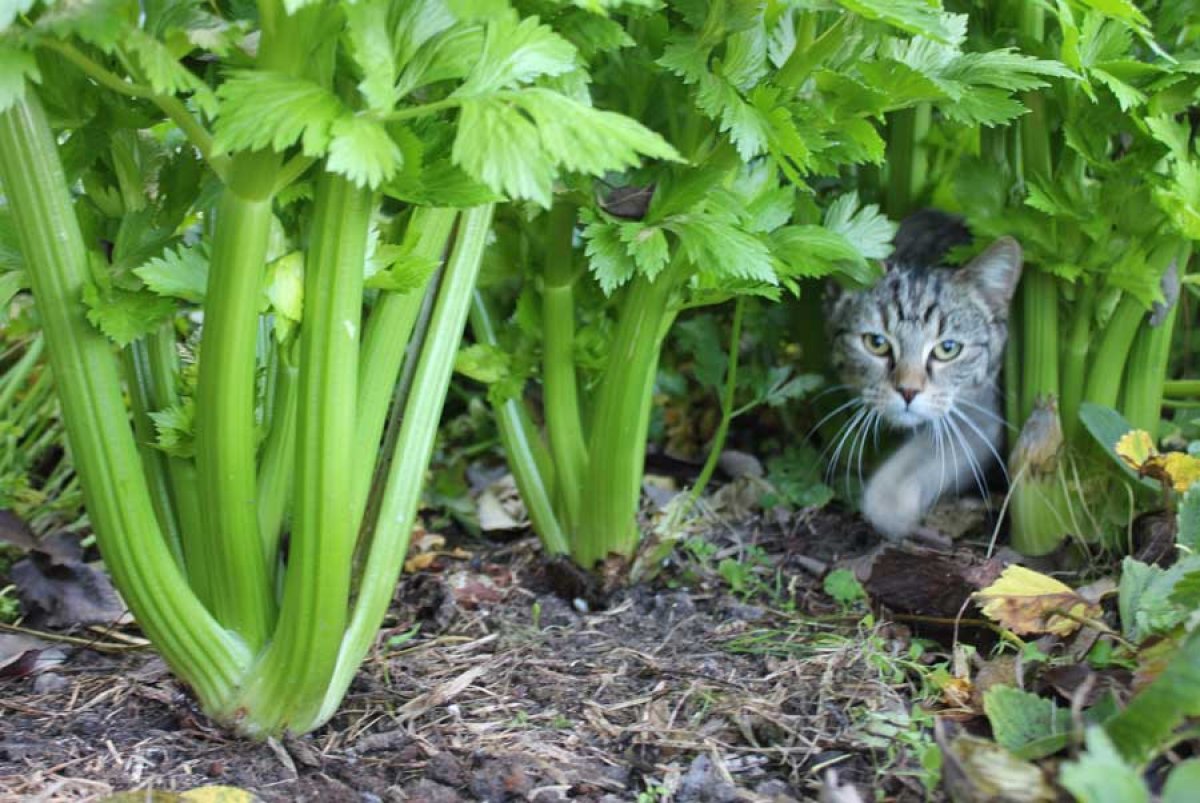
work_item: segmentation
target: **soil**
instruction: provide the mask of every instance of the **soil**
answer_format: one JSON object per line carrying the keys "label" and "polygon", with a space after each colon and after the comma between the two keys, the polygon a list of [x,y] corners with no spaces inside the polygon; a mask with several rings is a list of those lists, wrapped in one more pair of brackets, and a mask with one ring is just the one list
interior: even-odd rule
{"label": "soil", "polygon": [[[313,734],[263,744],[234,738],[208,721],[150,649],[115,654],[68,645],[66,662],[39,674],[0,681],[0,800],[92,800],[128,790],[178,791],[209,785],[239,786],[266,801],[561,801],[814,801],[835,775],[870,800],[929,800],[920,779],[920,757],[896,735],[913,712],[919,689],[880,657],[907,655],[912,636],[903,625],[877,624],[823,594],[819,572],[870,550],[876,540],[854,516],[829,509],[784,516],[753,515],[732,526],[727,516],[700,518],[704,550],[682,548],[655,579],[611,592],[575,588],[568,573],[544,562],[533,539],[466,546],[470,557],[443,556],[402,580],[380,639],[333,721]],[[823,799],[855,800],[847,789],[838,798],[831,787]]]}

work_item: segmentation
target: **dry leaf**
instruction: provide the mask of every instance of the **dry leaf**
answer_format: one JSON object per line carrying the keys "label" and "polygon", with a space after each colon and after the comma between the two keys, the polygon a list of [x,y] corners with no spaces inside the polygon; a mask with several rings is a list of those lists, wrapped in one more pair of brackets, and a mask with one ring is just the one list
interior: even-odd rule
{"label": "dry leaf", "polygon": [[1159,453],[1155,447],[1152,438],[1147,432],[1140,430],[1132,430],[1120,438],[1114,448],[1117,455],[1131,468],[1141,476],[1147,476],[1168,484],[1179,493],[1186,492],[1193,483],[1200,479],[1200,460],[1188,454],[1180,452]]}
{"label": "dry leaf", "polygon": [[981,603],[982,612],[1016,634],[1049,633],[1065,637],[1082,626],[1077,620],[1057,614],[1064,611],[1078,618],[1092,618],[1100,614],[1100,606],[1085,599],[1067,585],[1051,577],[1018,565],[1008,566],[994,583],[973,596]]}
{"label": "dry leaf", "polygon": [[213,785],[191,789],[180,794],[179,799],[188,803],[255,803],[261,799],[247,791],[239,788],[228,786]]}

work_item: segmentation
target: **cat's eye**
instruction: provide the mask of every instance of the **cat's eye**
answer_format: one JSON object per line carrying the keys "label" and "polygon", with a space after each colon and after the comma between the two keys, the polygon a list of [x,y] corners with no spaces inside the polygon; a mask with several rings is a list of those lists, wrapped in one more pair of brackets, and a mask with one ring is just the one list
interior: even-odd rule
{"label": "cat's eye", "polygon": [[953,359],[961,353],[963,346],[961,342],[950,339],[939,341],[932,350],[932,356],[939,361],[948,361]]}
{"label": "cat's eye", "polygon": [[865,347],[870,353],[879,356],[887,355],[891,350],[891,345],[887,338],[880,334],[876,333],[868,333],[863,335],[862,340]]}

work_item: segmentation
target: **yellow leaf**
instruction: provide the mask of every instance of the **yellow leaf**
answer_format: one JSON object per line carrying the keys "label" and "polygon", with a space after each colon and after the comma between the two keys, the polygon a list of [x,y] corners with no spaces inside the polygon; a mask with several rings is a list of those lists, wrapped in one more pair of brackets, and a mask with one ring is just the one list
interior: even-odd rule
{"label": "yellow leaf", "polygon": [[1068,635],[1082,626],[1078,622],[1057,612],[1066,612],[1075,617],[1092,618],[1100,614],[1100,606],[1085,599],[1067,585],[1053,578],[1021,566],[1014,565],[1006,568],[999,578],[991,585],[974,595],[982,604],[983,613],[1016,634],[1049,633],[1062,636]]}
{"label": "yellow leaf", "polygon": [[1170,452],[1155,459],[1161,461],[1165,472],[1175,490],[1181,493],[1186,492],[1194,482],[1200,480],[1200,459],[1188,454],[1180,452]]}
{"label": "yellow leaf", "polygon": [[246,790],[229,786],[212,785],[189,790],[180,794],[178,798],[186,803],[258,803],[261,799]]}
{"label": "yellow leaf", "polygon": [[1115,453],[1134,470],[1141,470],[1152,457],[1158,454],[1150,434],[1142,430],[1131,430],[1121,437],[1115,445]]}

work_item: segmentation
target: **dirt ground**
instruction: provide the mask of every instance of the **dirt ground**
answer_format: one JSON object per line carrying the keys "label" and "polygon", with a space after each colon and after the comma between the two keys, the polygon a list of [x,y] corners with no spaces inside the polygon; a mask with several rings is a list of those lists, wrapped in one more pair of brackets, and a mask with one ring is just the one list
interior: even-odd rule
{"label": "dirt ground", "polygon": [[469,558],[439,557],[422,571],[404,576],[381,637],[334,720],[311,735],[264,744],[235,739],[210,724],[156,656],[146,648],[115,655],[65,643],[67,661],[45,673],[0,681],[0,800],[94,800],[129,789],[176,791],[212,784],[240,787],[267,801],[639,801],[782,801],[818,799],[831,770],[868,800],[927,800],[919,775],[921,757],[903,740],[919,689],[887,659],[906,654],[912,640],[905,626],[863,623],[864,610],[841,607],[822,592],[816,572],[873,547],[875,540],[853,516],[827,510],[787,516],[752,516],[735,526],[725,516],[702,519],[704,549],[686,549],[652,581],[606,595],[542,559],[530,537],[503,544],[468,544]]}

